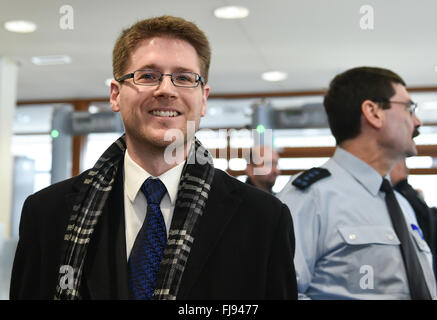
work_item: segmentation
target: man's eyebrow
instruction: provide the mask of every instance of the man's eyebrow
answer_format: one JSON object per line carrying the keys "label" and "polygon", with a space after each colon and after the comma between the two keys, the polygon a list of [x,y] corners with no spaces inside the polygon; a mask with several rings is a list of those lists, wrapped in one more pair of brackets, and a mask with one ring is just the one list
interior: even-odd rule
{"label": "man's eyebrow", "polygon": [[174,68],[175,72],[194,72],[194,73],[196,72],[189,68],[179,67],[175,69]]}
{"label": "man's eyebrow", "polygon": [[[144,65],[138,69],[136,70],[152,70],[161,71],[163,69],[154,64],[148,64]],[[183,67],[177,67],[173,69],[172,68],[172,72],[192,72],[196,73],[196,72],[189,68]]]}
{"label": "man's eyebrow", "polygon": [[145,70],[143,69],[155,70],[159,68],[154,64],[147,64],[142,66],[138,69],[136,70]]}

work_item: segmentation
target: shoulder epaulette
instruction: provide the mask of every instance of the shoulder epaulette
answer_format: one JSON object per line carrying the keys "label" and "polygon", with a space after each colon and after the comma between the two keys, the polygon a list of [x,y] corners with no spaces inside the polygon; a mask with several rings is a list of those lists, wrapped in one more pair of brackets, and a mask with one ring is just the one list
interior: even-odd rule
{"label": "shoulder epaulette", "polygon": [[311,185],[319,180],[320,180],[331,175],[331,174],[327,169],[318,167],[314,167],[310,169],[305,171],[295,179],[293,180],[292,184],[298,188],[302,190],[306,189],[307,188]]}

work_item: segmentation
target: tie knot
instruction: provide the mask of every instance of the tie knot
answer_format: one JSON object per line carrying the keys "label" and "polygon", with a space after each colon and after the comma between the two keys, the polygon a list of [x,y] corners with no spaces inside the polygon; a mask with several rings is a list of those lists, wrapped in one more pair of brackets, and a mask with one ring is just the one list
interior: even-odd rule
{"label": "tie knot", "polygon": [[392,187],[389,181],[385,178],[384,177],[381,185],[380,190],[386,193],[391,192],[393,191]]}
{"label": "tie knot", "polygon": [[167,191],[165,186],[160,179],[155,179],[149,178],[142,184],[141,189],[145,196],[147,201],[147,204],[154,204],[159,205],[162,199],[166,192]]}

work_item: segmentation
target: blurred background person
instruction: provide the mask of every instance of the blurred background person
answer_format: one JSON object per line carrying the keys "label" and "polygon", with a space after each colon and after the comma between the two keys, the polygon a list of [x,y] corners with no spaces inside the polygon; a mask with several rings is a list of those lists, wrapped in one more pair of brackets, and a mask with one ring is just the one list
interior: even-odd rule
{"label": "blurred background person", "polygon": [[258,146],[251,149],[249,156],[247,160],[247,166],[246,170],[247,178],[246,183],[254,186],[269,193],[273,194],[272,189],[280,172],[278,168],[278,164],[279,156],[277,152],[270,146]]}

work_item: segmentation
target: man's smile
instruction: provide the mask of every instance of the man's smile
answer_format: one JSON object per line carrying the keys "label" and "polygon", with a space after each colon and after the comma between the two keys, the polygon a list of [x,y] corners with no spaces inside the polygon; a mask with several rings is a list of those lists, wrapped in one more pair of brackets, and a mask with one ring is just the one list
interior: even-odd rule
{"label": "man's smile", "polygon": [[181,113],[177,111],[173,110],[151,110],[153,111],[149,111],[149,114],[160,117],[177,117],[177,116],[181,115]]}

